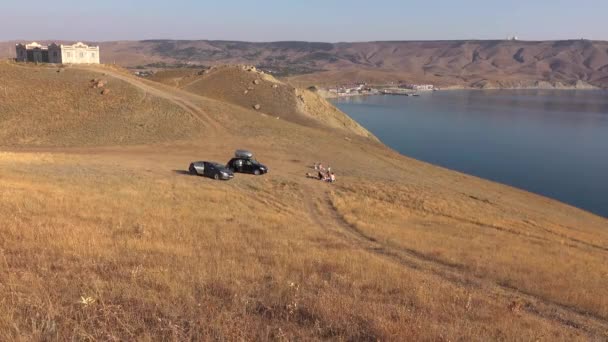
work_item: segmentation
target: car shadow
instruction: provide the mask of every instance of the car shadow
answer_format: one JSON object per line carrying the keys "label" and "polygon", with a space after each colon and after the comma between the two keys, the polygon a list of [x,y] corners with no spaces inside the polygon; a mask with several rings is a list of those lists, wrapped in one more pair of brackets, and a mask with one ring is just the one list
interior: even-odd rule
{"label": "car shadow", "polygon": [[177,174],[184,175],[193,176],[193,174],[192,174],[187,170],[173,170],[171,171]]}

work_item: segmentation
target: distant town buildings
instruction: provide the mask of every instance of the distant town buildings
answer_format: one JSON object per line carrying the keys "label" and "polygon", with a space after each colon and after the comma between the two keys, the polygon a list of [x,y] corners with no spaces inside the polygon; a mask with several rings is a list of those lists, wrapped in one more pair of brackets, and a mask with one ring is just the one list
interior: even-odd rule
{"label": "distant town buildings", "polygon": [[363,95],[372,93],[374,90],[368,87],[366,83],[361,82],[353,85],[344,85],[337,87],[328,89],[329,92],[337,94],[339,96],[344,96]]}
{"label": "distant town buildings", "polygon": [[[378,88],[373,88],[363,82],[354,84],[337,86],[326,90],[334,96],[343,97],[347,96],[370,95],[380,94],[393,95],[407,95],[418,96],[417,92],[422,91],[432,91],[436,90],[435,86],[431,84],[402,84],[397,87],[388,85],[381,86]],[[396,82],[391,82],[389,83],[393,84]]]}
{"label": "distant town buildings", "polygon": [[54,43],[47,46],[34,42],[27,44],[16,44],[16,60],[22,62],[52,63],[57,64],[100,64],[99,46],[89,46],[81,42],[71,45],[58,45]]}
{"label": "distant town buildings", "polygon": [[400,85],[399,88],[410,89],[416,91],[430,91],[434,90],[434,85],[428,84],[407,84],[405,85]]}

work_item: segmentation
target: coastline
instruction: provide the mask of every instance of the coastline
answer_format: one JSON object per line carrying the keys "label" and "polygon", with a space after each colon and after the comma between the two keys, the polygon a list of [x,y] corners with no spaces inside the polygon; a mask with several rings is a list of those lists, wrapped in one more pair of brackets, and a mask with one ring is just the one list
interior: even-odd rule
{"label": "coastline", "polygon": [[[331,100],[332,103],[345,113],[358,122],[364,127],[369,130],[390,148],[407,157],[428,163],[433,165],[498,183],[558,201],[589,212],[604,218],[608,218],[608,213],[601,209],[603,207],[597,205],[591,200],[581,200],[580,196],[565,195],[565,193],[571,194],[576,192],[570,191],[565,191],[561,193],[549,189],[553,189],[553,185],[546,183],[539,188],[529,187],[525,182],[515,177],[509,178],[504,178],[504,174],[489,172],[482,167],[477,167],[474,163],[465,167],[458,163],[454,163],[449,158],[442,161],[433,157],[428,158],[417,152],[406,152],[395,137],[394,133],[390,133],[392,128],[397,127],[402,121],[396,120],[391,122],[393,115],[374,115],[382,112],[384,106],[394,103],[409,103],[408,108],[410,108],[407,116],[416,116],[416,113],[427,113],[426,108],[433,108],[436,103],[445,105],[445,97],[459,97],[468,92],[472,91],[477,94],[473,98],[479,100],[491,99],[496,96],[507,96],[516,97],[521,95],[525,96],[528,95],[542,97],[547,96],[557,98],[576,96],[582,96],[585,98],[588,96],[604,98],[608,93],[608,89],[599,88],[597,89],[529,89],[456,89],[447,89],[439,90],[439,92],[443,91],[442,100],[437,102],[433,97],[428,96],[419,100],[402,100],[398,98],[355,100],[357,101],[343,100]],[[412,143],[411,140],[409,146],[430,146],[429,142],[433,143],[433,138],[427,141],[423,139]],[[498,150],[495,154],[504,155],[509,155],[522,154],[507,150]],[[361,104],[366,105],[368,100],[373,104],[371,107],[364,106],[362,111],[356,110],[350,111]],[[476,151],[474,147],[463,145],[461,150]],[[479,155],[485,155],[485,159],[492,160],[488,153],[482,149]],[[509,146],[511,143],[503,137],[503,143],[497,145],[502,146]],[[377,119],[384,123],[381,125],[370,125],[370,122],[377,122]],[[583,189],[589,186],[583,181],[578,181]],[[584,197],[601,197],[596,193],[591,193]],[[436,113],[448,113],[450,109],[444,108]],[[450,115],[444,116],[440,115],[441,120],[449,120]],[[577,165],[584,165],[584,158],[576,162]],[[462,117],[462,113],[455,109],[458,117]],[[361,113],[364,113],[369,119],[362,119]],[[442,122],[434,119],[430,121],[434,124]],[[542,159],[544,155],[538,151],[537,156]],[[411,122],[424,122],[417,119],[412,119]],[[467,139],[458,139],[454,138],[453,141],[463,141]],[[410,136],[415,136],[413,131],[406,135]],[[474,169],[484,170],[477,172],[470,171]],[[341,107],[341,105],[354,106],[356,107]],[[500,129],[504,132],[506,128],[504,126]],[[534,163],[527,163],[533,166],[529,169],[533,169]],[[563,90],[566,90],[570,92],[559,93]],[[444,128],[442,135],[447,134]],[[601,178],[595,174],[595,179]],[[528,158],[528,161],[537,159]],[[568,178],[565,174],[562,179]],[[405,131],[400,129],[400,134]],[[388,132],[388,135],[383,133],[383,131]],[[552,164],[551,159],[547,164]],[[484,128],[492,128],[490,125]],[[588,173],[589,177],[594,173]],[[566,132],[561,129],[560,133]],[[521,161],[516,163],[519,166]],[[391,126],[391,130],[386,128]],[[427,155],[433,156],[433,153]],[[542,90],[549,90],[544,92]],[[541,177],[538,173],[537,176]],[[454,136],[460,138],[460,136]]]}
{"label": "coastline", "polygon": [[[462,90],[471,91],[509,91],[532,90],[543,90],[570,91],[574,90],[581,91],[608,91],[608,88],[597,87],[593,86],[584,87],[570,86],[542,87],[487,87],[479,88],[481,87],[458,86],[448,86],[446,87],[438,88],[432,91],[419,91],[418,94],[430,93],[440,91],[464,91]],[[326,89],[318,91],[319,95],[326,99],[335,99],[357,97],[363,97],[380,95],[385,96],[399,96],[401,95],[396,95],[377,93],[366,93],[354,94],[340,95],[327,91]]]}

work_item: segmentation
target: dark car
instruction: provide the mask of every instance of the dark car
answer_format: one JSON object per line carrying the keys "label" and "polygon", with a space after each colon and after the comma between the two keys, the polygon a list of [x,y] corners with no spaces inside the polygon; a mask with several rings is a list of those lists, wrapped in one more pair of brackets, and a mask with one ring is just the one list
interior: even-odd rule
{"label": "dark car", "polygon": [[228,162],[227,167],[231,170],[235,172],[243,173],[247,173],[251,174],[258,175],[264,174],[268,172],[268,168],[264,165],[260,163],[256,160],[252,158],[245,158],[235,157]]}
{"label": "dark car", "polygon": [[201,161],[190,163],[189,172],[194,175],[198,175],[213,178],[217,180],[228,180],[234,178],[234,173],[224,165],[215,162]]}

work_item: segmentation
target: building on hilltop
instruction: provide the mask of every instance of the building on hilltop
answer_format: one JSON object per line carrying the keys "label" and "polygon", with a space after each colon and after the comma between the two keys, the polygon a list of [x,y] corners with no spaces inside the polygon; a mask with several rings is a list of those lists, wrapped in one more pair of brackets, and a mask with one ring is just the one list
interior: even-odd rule
{"label": "building on hilltop", "polygon": [[24,62],[52,63],[59,64],[100,64],[99,46],[89,46],[81,42],[71,45],[58,45],[53,43],[47,46],[34,42],[27,44],[17,44],[16,49],[17,61]]}

